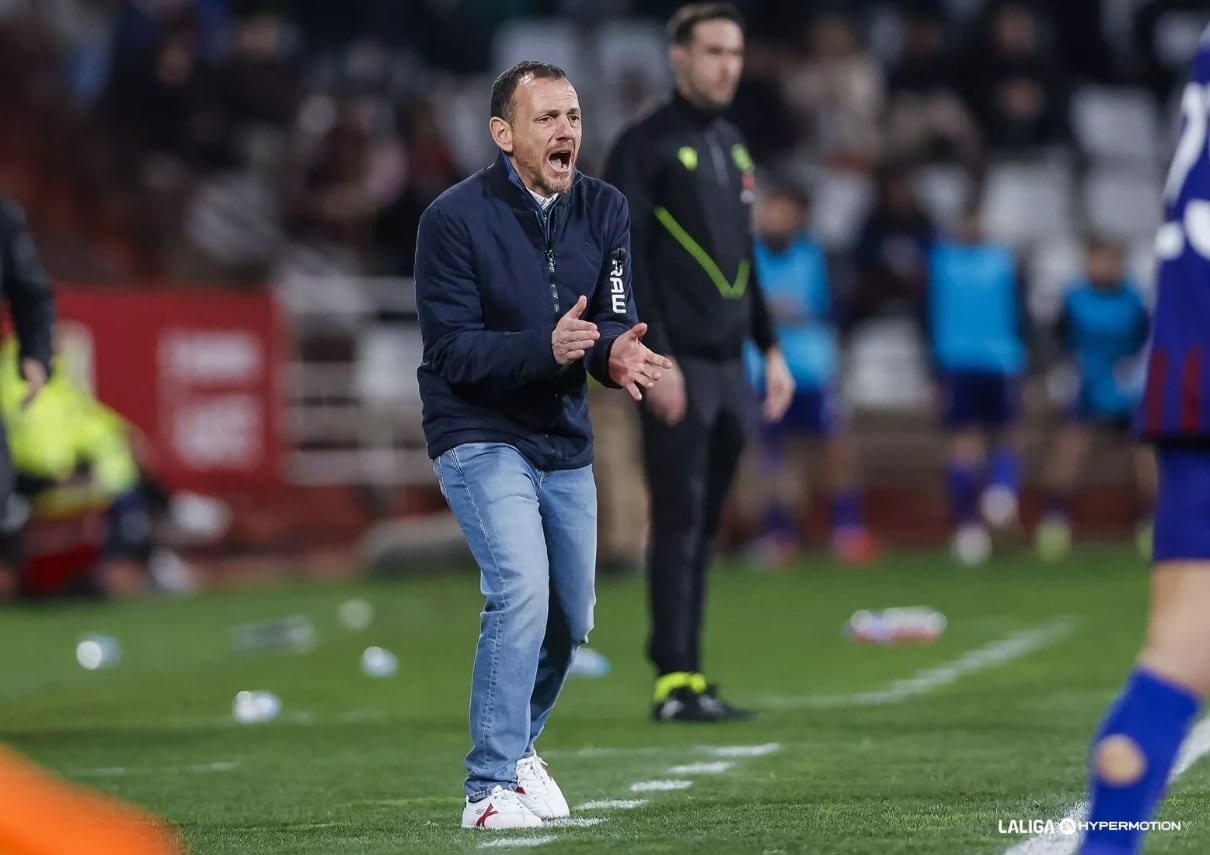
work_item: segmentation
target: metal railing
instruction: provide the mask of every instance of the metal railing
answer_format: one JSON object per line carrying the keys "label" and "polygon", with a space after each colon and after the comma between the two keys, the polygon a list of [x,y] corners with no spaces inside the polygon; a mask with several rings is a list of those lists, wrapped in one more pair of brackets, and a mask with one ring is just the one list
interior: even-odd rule
{"label": "metal railing", "polygon": [[[338,278],[323,284],[341,298],[325,300],[322,307],[308,307],[305,300],[282,297],[291,341],[291,357],[285,369],[286,480],[301,486],[405,486],[435,482],[421,431],[421,406],[415,374],[423,350],[415,312],[414,284],[410,280]],[[895,319],[873,323],[855,337],[845,355],[845,394],[851,406],[863,412],[911,412],[925,406],[927,380],[917,335],[910,322]]]}
{"label": "metal railing", "polygon": [[342,298],[315,308],[289,294],[288,284],[279,295],[286,315],[291,354],[284,371],[284,430],[287,448],[285,477],[289,483],[310,486],[364,485],[393,486],[432,482],[433,476],[421,433],[421,408],[415,373],[421,354],[420,332],[416,323],[414,285],[410,279],[340,278],[306,283],[306,288],[329,287]]}

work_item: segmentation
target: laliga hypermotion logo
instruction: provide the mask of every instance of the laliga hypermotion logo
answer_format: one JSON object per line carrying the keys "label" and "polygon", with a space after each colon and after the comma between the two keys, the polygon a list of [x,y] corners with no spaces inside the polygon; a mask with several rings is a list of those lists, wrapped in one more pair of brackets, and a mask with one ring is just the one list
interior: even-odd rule
{"label": "laliga hypermotion logo", "polygon": [[1046,819],[1020,819],[1000,820],[998,824],[999,834],[1010,834],[1054,837],[1058,835],[1067,836],[1098,830],[1155,832],[1183,831],[1182,821],[1089,821],[1068,816],[1057,821]]}

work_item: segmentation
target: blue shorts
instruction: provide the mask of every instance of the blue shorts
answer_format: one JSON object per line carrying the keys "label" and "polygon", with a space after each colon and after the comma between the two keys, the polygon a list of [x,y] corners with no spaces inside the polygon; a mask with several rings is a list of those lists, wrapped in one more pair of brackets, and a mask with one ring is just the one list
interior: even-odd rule
{"label": "blue shorts", "polygon": [[1156,448],[1159,482],[1155,516],[1153,554],[1153,562],[1188,560],[1210,561],[1210,444],[1197,446],[1160,444]]}
{"label": "blue shorts", "polygon": [[1015,423],[1018,417],[1020,393],[1017,376],[988,372],[952,372],[943,376],[941,383],[943,400],[942,409],[942,420],[945,428],[952,429],[979,427],[990,429],[999,429]]}
{"label": "blue shorts", "polygon": [[764,432],[767,440],[776,440],[789,435],[828,438],[835,433],[841,420],[835,390],[832,386],[821,388],[797,388],[791,403],[780,423],[764,423]]}
{"label": "blue shorts", "polygon": [[1078,398],[1072,405],[1068,413],[1069,420],[1079,425],[1094,429],[1104,430],[1125,435],[1132,433],[1134,410],[1116,412],[1108,411],[1099,411]]}

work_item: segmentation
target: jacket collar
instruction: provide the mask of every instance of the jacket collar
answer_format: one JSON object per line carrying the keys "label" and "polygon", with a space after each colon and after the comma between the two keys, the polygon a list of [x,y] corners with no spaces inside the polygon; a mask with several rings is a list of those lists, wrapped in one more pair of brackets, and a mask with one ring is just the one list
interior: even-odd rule
{"label": "jacket collar", "polygon": [[[541,212],[541,208],[520,178],[506,154],[501,150],[496,159],[487,169],[488,175],[493,186],[502,197],[506,199],[516,208]],[[583,174],[577,169],[573,178],[572,184],[568,191],[561,192],[552,206],[562,206],[574,191]]]}
{"label": "jacket collar", "polygon": [[675,89],[672,98],[672,104],[675,111],[694,127],[703,128],[708,127],[721,117],[721,112],[706,109],[693,104]]}

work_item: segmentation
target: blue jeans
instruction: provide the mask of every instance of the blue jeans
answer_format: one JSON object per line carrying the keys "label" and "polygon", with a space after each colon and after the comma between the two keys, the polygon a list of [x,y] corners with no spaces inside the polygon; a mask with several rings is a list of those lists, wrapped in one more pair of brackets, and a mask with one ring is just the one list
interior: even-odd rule
{"label": "blue jeans", "polygon": [[449,450],[433,461],[443,494],[459,522],[481,572],[481,591],[486,599],[473,670],[470,709],[471,750],[467,756],[466,795],[474,801],[498,786],[516,789],[516,761],[532,752],[564,683],[575,649],[586,642],[593,621],[596,544],[596,491],[591,466],[572,470],[540,471],[512,446],[501,443],[466,443]]}

